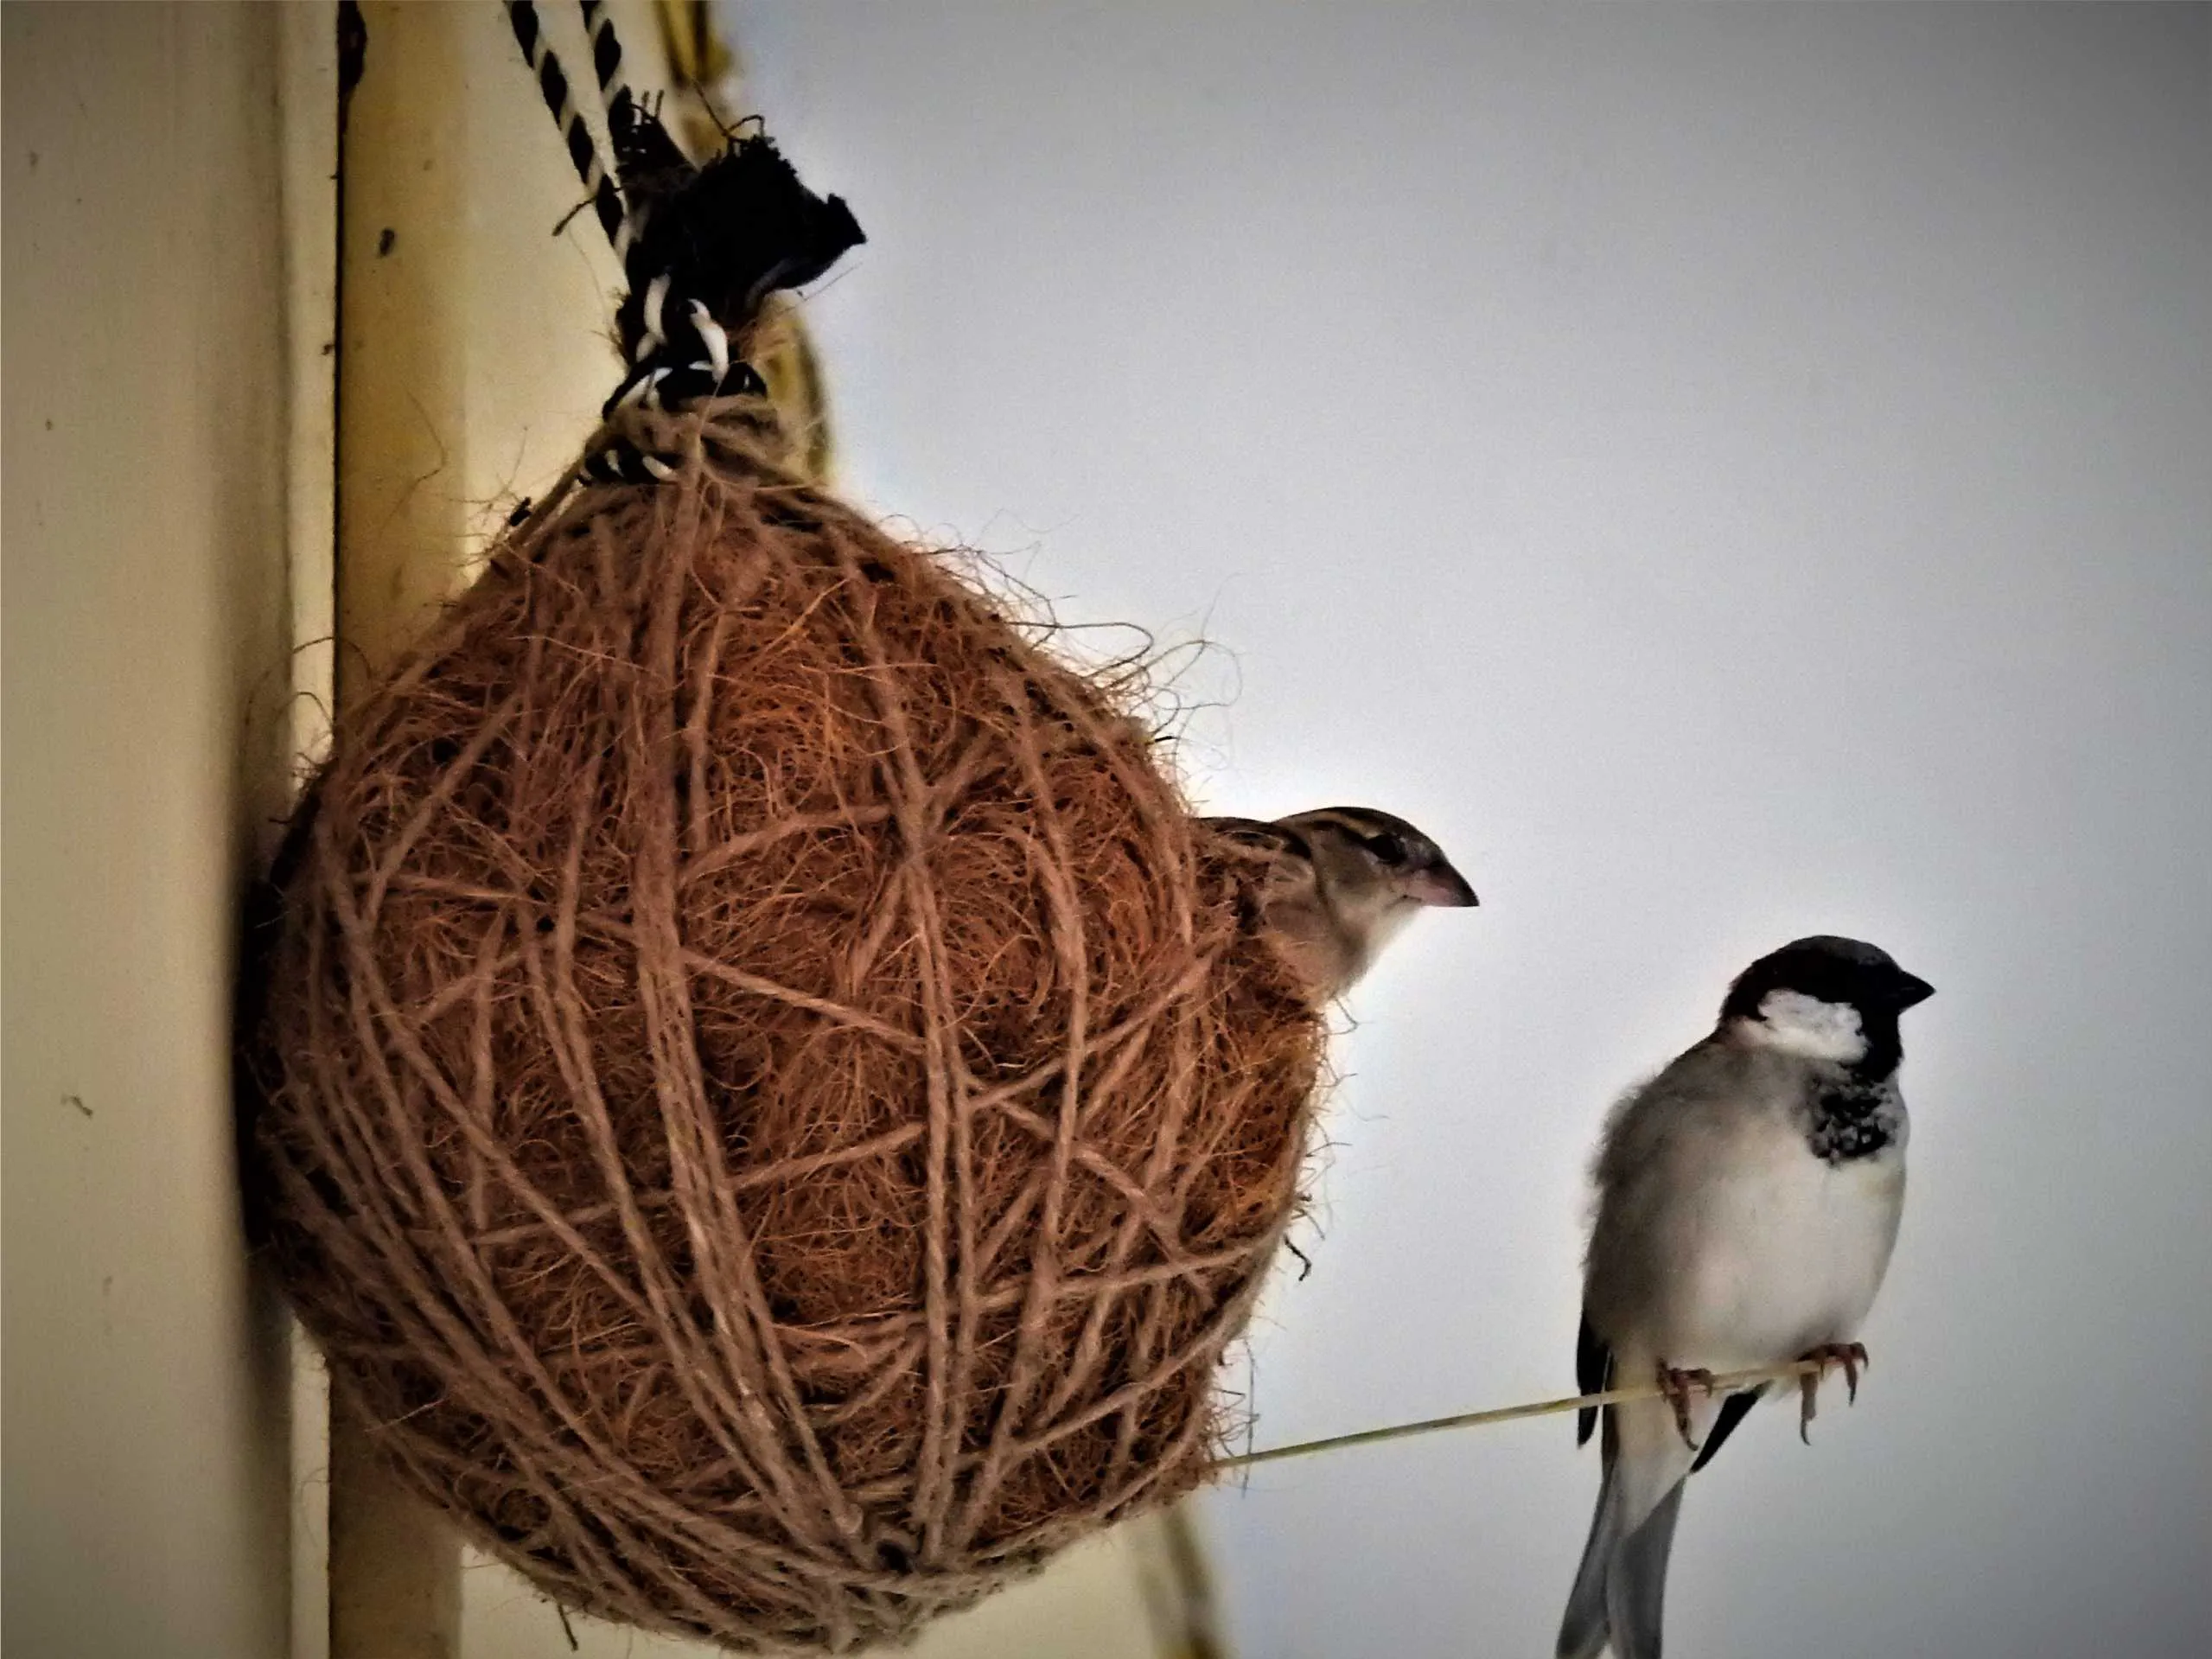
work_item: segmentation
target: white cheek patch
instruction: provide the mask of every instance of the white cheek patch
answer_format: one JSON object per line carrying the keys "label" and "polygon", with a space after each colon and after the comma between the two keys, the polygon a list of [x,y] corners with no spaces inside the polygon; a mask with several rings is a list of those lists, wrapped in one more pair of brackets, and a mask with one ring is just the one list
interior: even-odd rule
{"label": "white cheek patch", "polygon": [[1745,1040],[1755,1044],[1806,1057],[1850,1064],[1865,1056],[1867,1046],[1858,1010],[1848,1005],[1830,1003],[1794,991],[1778,990],[1769,993],[1761,1002],[1757,1018],[1739,1022]]}

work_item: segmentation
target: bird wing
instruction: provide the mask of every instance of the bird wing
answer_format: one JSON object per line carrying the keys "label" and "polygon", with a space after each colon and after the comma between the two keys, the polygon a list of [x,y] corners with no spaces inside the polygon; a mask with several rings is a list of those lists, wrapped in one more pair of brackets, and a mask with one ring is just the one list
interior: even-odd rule
{"label": "bird wing", "polygon": [[1266,856],[1254,858],[1248,853],[1235,858],[1235,863],[1250,866],[1240,873],[1236,902],[1240,926],[1246,933],[1255,934],[1284,919],[1278,909],[1272,916],[1270,909],[1295,880],[1294,871],[1311,881],[1311,848],[1303,836],[1278,824],[1238,817],[1214,817],[1196,820],[1201,827],[1236,847]]}
{"label": "bird wing", "polygon": [[1691,1467],[1692,1474],[1701,1470],[1712,1459],[1729,1436],[1749,1412],[1769,1392],[1769,1385],[1762,1384],[1757,1388],[1728,1395],[1721,1401],[1718,1414]]}
{"label": "bird wing", "polygon": [[[1602,1392],[1611,1387],[1613,1356],[1610,1346],[1596,1334],[1585,1312],[1581,1321],[1577,1343],[1576,1371],[1578,1393],[1585,1395]],[[1599,1407],[1584,1407],[1578,1411],[1577,1446],[1586,1444],[1596,1428]]]}

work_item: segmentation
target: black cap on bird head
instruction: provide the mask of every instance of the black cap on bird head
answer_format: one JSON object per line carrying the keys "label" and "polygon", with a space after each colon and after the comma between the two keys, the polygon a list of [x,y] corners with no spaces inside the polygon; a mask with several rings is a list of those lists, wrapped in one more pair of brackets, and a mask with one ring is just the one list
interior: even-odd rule
{"label": "black cap on bird head", "polygon": [[[1814,935],[1795,941],[1752,963],[1734,982],[1721,1011],[1720,1025],[1725,1030],[1734,1022],[1756,1022],[1749,1028],[1771,1042],[1783,1031],[1792,1034],[1784,1041],[1813,1043],[1811,1052],[1834,1043],[1823,1057],[1845,1063],[1853,1074],[1868,1079],[1886,1078],[1903,1059],[1898,1016],[1934,994],[1933,986],[1901,968],[1887,953],[1864,941],[1833,935]],[[1820,1016],[1821,1008],[1845,1011],[1838,1020]]]}
{"label": "black cap on bird head", "polygon": [[1755,961],[1734,982],[1722,1011],[1723,1020],[1756,1016],[1768,994],[1788,990],[1821,1002],[1858,1008],[1864,1016],[1886,1012],[1892,1017],[1934,995],[1933,986],[1901,968],[1885,951],[1863,941],[1835,935],[1815,935],[1797,940]]}

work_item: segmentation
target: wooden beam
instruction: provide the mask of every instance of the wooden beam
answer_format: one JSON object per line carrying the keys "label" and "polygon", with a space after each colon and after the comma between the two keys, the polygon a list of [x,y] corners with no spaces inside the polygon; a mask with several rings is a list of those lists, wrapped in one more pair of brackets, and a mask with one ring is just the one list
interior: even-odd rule
{"label": "wooden beam", "polygon": [[[341,708],[399,653],[460,579],[467,515],[458,477],[467,364],[461,286],[466,256],[464,8],[361,0],[357,61],[343,64],[340,151],[336,448],[336,680]],[[361,1424],[333,1395],[329,1445],[328,1603],[329,1659],[459,1659],[460,1557],[458,1535],[398,1482]]]}

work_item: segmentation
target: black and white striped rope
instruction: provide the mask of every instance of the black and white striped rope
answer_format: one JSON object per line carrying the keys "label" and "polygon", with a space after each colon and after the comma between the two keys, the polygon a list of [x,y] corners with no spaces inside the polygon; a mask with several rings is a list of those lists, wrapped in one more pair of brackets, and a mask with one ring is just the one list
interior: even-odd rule
{"label": "black and white striped rope", "polygon": [[[596,215],[619,261],[628,269],[635,229],[615,180],[600,157],[596,141],[576,102],[569,80],[546,40],[532,0],[507,0],[507,11],[513,33],[558,127]],[[619,77],[619,46],[614,48],[614,70]],[[612,41],[611,23],[607,25],[607,37]]]}
{"label": "black and white striped rope", "polygon": [[595,72],[602,101],[610,110],[618,100],[629,100],[631,93],[622,74],[622,51],[603,0],[579,0],[579,8],[593,58]]}
{"label": "black and white striped rope", "polygon": [[[607,419],[630,407],[673,412],[714,397],[766,396],[767,384],[752,367],[733,357],[729,334],[698,298],[678,300],[670,292],[670,279],[664,274],[648,284],[642,305],[643,331],[637,364],[602,411]],[[644,478],[664,480],[675,475],[675,458],[637,450],[628,444],[617,443],[593,453],[585,464],[586,474],[602,482],[637,482]]]}
{"label": "black and white striped rope", "polygon": [[[626,146],[636,130],[640,118],[639,105],[622,72],[623,51],[604,0],[578,0],[580,10],[615,160],[618,185],[628,182],[620,177]],[[634,252],[643,236],[651,206],[636,190],[625,189],[623,198],[628,220],[628,245],[617,246],[618,256],[622,256],[626,273],[634,283],[644,274],[631,269]]]}
{"label": "black and white striped rope", "polygon": [[[622,73],[622,49],[603,0],[578,0],[617,165],[610,174],[576,104],[569,80],[546,40],[532,0],[507,0],[514,32],[623,270],[636,305],[624,302],[622,331],[629,339],[629,371],[602,409],[608,422],[630,410],[675,412],[709,399],[768,395],[763,377],[735,355],[730,332],[701,298],[677,291],[675,277],[660,261],[645,229],[657,192],[698,175],[652,113],[640,105]],[[595,481],[634,483],[671,479],[680,468],[681,456],[642,451],[626,439],[614,438],[585,458],[583,471]],[[832,199],[850,234],[817,261],[785,259],[751,285],[738,308],[749,316],[767,290],[818,269],[860,235],[848,212]],[[805,194],[784,167],[791,188]]]}
{"label": "black and white striped rope", "polygon": [[[673,412],[703,399],[731,395],[765,395],[766,385],[750,366],[732,360],[728,334],[698,300],[674,300],[668,275],[649,276],[636,269],[642,220],[622,195],[576,101],[570,80],[545,35],[532,0],[507,0],[511,25],[609,241],[632,281],[643,286],[645,325],[633,353],[633,367],[602,410],[607,419],[631,407]],[[622,49],[602,0],[579,0],[598,88],[607,110],[611,137],[634,126],[640,117],[635,99],[622,73]],[[678,458],[647,453],[619,439],[592,453],[583,464],[586,475],[600,481],[631,482],[668,479],[677,471]]]}

